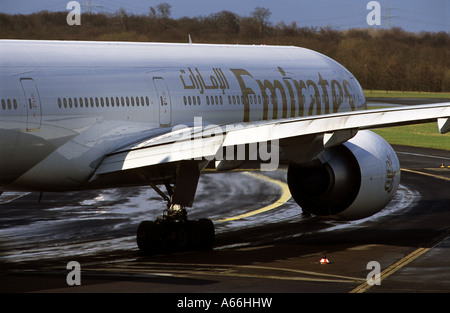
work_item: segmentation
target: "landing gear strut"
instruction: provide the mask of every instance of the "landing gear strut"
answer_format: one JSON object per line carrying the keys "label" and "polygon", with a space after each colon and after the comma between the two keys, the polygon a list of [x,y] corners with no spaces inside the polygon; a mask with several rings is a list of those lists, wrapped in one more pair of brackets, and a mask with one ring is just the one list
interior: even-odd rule
{"label": "landing gear strut", "polygon": [[140,250],[144,254],[152,254],[160,252],[164,253],[177,251],[200,250],[211,250],[213,246],[215,234],[214,226],[212,221],[208,219],[192,220],[188,220],[186,206],[192,206],[199,177],[199,164],[194,162],[187,161],[183,161],[178,165],[177,176],[174,189],[168,182],[165,186],[167,190],[168,196],[156,186],[150,182],[150,186],[167,202],[167,210],[154,221],[143,221],[139,226],[137,232],[137,244]]}

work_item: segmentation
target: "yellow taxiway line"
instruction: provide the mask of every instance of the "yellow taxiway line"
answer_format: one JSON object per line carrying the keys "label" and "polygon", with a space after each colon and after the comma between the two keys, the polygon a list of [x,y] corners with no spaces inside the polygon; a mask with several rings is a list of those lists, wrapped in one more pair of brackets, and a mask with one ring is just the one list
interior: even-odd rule
{"label": "yellow taxiway line", "polygon": [[413,170],[402,168],[401,167],[401,171],[403,171],[418,174],[426,176],[428,176],[439,179],[443,180],[450,181],[450,178],[438,175],[428,173],[419,171]]}
{"label": "yellow taxiway line", "polygon": [[[391,265],[384,270],[380,274],[380,283],[385,279],[404,267],[405,266],[421,256],[431,250],[435,246],[446,239],[449,235],[450,231],[448,230],[433,240],[424,247],[419,248],[415,250],[396,262]],[[349,292],[352,293],[362,293],[374,286],[364,282]]]}
{"label": "yellow taxiway line", "polygon": [[233,221],[269,211],[278,207],[282,205],[288,201],[291,197],[288,185],[280,180],[273,179],[261,174],[252,172],[244,172],[244,174],[248,175],[253,177],[276,185],[280,187],[282,193],[279,199],[273,203],[269,205],[253,211],[232,217],[219,220],[219,222]]}

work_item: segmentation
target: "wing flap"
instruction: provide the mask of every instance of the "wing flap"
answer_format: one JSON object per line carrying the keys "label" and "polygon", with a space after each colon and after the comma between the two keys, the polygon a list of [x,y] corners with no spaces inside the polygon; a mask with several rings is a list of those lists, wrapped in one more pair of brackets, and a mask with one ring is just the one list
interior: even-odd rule
{"label": "wing flap", "polygon": [[127,148],[124,148],[105,157],[96,171],[94,176],[113,172],[126,170],[160,164],[184,160],[208,158],[213,159],[216,153],[223,143],[223,134],[216,134],[214,137],[202,138],[200,134],[195,134],[190,128],[191,132],[187,131],[182,134],[178,132],[169,140],[166,134],[163,141],[154,138],[136,144]]}

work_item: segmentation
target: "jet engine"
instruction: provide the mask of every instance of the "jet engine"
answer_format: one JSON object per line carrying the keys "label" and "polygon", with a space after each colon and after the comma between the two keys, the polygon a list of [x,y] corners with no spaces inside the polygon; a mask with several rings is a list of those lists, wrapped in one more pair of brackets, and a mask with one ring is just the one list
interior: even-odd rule
{"label": "jet engine", "polygon": [[294,199],[304,211],[314,215],[331,217],[335,219],[350,220],[360,219],[373,215],[382,209],[391,201],[397,190],[400,180],[400,166],[399,161],[392,147],[381,137],[370,131],[360,131],[351,139],[340,145],[325,149],[318,159],[308,164],[290,164],[287,178],[290,191]]}

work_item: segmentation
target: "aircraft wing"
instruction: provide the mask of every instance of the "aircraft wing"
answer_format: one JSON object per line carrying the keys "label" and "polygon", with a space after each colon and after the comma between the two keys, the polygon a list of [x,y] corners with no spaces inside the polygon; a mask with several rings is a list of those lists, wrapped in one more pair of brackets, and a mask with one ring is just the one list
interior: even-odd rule
{"label": "aircraft wing", "polygon": [[93,179],[99,175],[183,160],[200,159],[205,158],[209,160],[213,159],[220,149],[232,146],[279,140],[314,134],[323,134],[324,147],[332,146],[344,142],[352,137],[360,130],[437,121],[439,133],[445,133],[450,131],[450,102],[446,103],[379,109],[294,118],[242,123],[230,125],[210,125],[203,127],[175,127],[165,134],[140,141],[106,155],[94,174]]}

